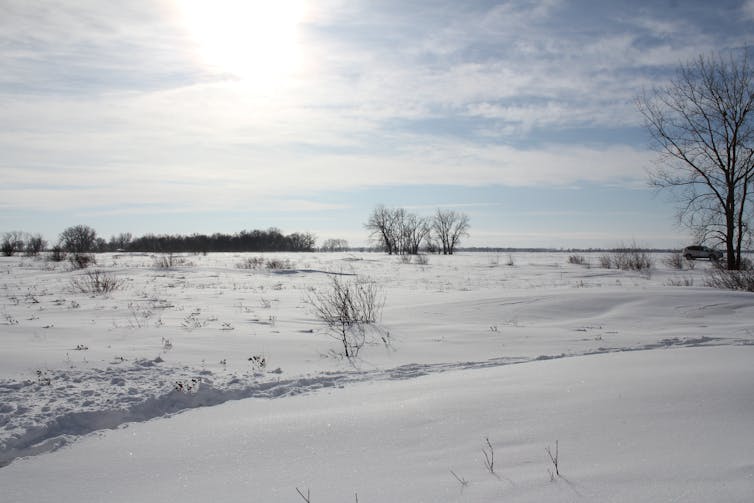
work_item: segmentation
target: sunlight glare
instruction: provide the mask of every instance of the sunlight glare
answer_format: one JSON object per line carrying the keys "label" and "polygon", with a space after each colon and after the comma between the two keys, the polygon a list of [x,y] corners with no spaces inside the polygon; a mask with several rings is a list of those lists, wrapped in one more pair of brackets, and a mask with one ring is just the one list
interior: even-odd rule
{"label": "sunlight glare", "polygon": [[197,45],[197,52],[201,63],[213,71],[231,74],[240,79],[261,83],[275,83],[296,67],[298,55],[297,27],[302,19],[304,9],[303,0],[178,0],[177,4],[186,27]]}

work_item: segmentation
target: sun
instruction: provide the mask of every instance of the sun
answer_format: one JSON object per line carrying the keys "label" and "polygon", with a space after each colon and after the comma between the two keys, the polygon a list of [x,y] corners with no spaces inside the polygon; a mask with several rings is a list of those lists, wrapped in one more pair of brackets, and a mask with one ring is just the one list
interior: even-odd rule
{"label": "sun", "polygon": [[182,21],[196,44],[197,55],[202,65],[215,72],[231,74],[237,78],[257,83],[274,83],[296,67],[299,57],[297,29],[304,12],[304,0],[176,0]]}

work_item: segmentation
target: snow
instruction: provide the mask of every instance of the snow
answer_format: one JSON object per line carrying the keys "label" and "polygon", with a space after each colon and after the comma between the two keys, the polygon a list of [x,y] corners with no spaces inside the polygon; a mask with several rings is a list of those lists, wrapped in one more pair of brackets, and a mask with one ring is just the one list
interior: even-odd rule
{"label": "snow", "polygon": [[[451,257],[431,256],[424,266],[377,254],[275,254],[290,261],[292,269],[279,271],[239,269],[247,254],[190,255],[181,266],[163,270],[149,254],[99,254],[97,268],[118,276],[124,286],[106,295],[85,294],[73,288],[72,279],[86,272],[18,256],[0,260],[0,337],[0,483],[5,501],[304,501],[295,489],[309,490],[314,501],[399,501],[750,501],[754,490],[754,387],[754,295],[704,287],[705,262],[683,272],[668,268],[659,255],[650,274],[600,269],[594,254],[591,268],[567,263],[566,253],[493,254],[471,253]],[[333,274],[371,278],[384,288],[386,304],[368,344],[352,362],[339,355],[339,344],[310,313],[308,293],[327,286]],[[561,462],[558,477],[544,449],[557,443]],[[495,451],[495,474],[483,465],[486,438]]]}

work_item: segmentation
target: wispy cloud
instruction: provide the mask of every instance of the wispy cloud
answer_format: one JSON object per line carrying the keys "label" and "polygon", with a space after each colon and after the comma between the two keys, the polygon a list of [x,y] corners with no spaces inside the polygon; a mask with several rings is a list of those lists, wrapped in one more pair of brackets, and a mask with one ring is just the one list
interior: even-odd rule
{"label": "wispy cloud", "polygon": [[289,200],[291,208],[331,210],[330,202],[317,200],[318,193],[375,187],[436,184],[460,186],[567,186],[586,182],[634,187],[644,184],[644,170],[654,157],[640,137],[640,118],[633,105],[634,96],[671,72],[676,63],[707,51],[740,45],[750,38],[754,9],[751,0],[735,7],[738,20],[729,20],[727,8],[696,1],[678,9],[669,4],[542,0],[501,2],[321,0],[308,2],[297,35],[300,64],[269,86],[209,67],[198,58],[197,42],[182,21],[179,1],[128,0],[115,4],[92,1],[6,0],[0,22],[0,160],[2,205],[15,211],[95,208],[104,213],[160,208],[165,211],[188,211],[198,206],[214,211],[253,207],[253,201]]}
{"label": "wispy cloud", "polygon": [[745,17],[749,19],[754,19],[754,0],[744,0],[743,4],[742,5],[741,10]]}

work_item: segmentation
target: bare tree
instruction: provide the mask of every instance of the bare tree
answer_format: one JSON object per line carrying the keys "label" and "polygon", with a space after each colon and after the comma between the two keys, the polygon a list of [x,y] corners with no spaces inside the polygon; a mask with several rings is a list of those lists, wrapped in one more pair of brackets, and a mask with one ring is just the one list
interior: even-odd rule
{"label": "bare tree", "polygon": [[741,249],[751,237],[750,221],[752,216],[751,201],[754,182],[754,122],[751,117],[754,106],[754,69],[751,65],[751,47],[727,53],[700,57],[679,67],[675,76],[667,86],[658,88],[638,98],[638,107],[645,119],[645,124],[662,157],[662,165],[649,175],[655,187],[670,189],[679,202],[679,221],[695,232],[700,241],[710,241],[725,244],[728,270],[741,269]]}
{"label": "bare tree", "polygon": [[121,233],[116,236],[111,236],[109,243],[109,247],[111,251],[124,251],[127,249],[133,238],[131,233]]}
{"label": "bare tree", "polygon": [[59,236],[60,246],[67,252],[78,254],[94,251],[97,243],[97,235],[95,230],[88,226],[84,225],[77,225],[65,229]]}
{"label": "bare tree", "polygon": [[420,217],[412,213],[404,213],[403,217],[399,223],[400,246],[399,247],[401,253],[406,254],[417,255],[422,245],[430,233],[430,227],[428,218]]}
{"label": "bare tree", "polygon": [[0,251],[5,256],[11,256],[24,249],[24,245],[25,233],[21,231],[13,231],[4,233],[0,242]]}
{"label": "bare tree", "polygon": [[287,236],[287,239],[289,243],[290,251],[302,252],[303,251],[313,251],[316,244],[316,235],[309,233],[293,233]]}
{"label": "bare tree", "polygon": [[370,237],[389,254],[418,254],[421,247],[428,240],[431,230],[429,219],[408,212],[403,208],[387,208],[381,205],[374,210],[365,226],[371,232]]}
{"label": "bare tree", "polygon": [[44,239],[41,234],[35,234],[28,237],[25,250],[28,256],[36,256],[47,247],[47,243]]}
{"label": "bare tree", "polygon": [[432,229],[442,249],[443,254],[453,254],[462,237],[468,236],[469,222],[469,218],[466,214],[450,210],[437,209],[432,221]]}
{"label": "bare tree", "polygon": [[365,226],[370,232],[370,237],[376,242],[389,254],[399,253],[400,223],[405,212],[403,209],[393,209],[380,205],[374,209]]}
{"label": "bare tree", "polygon": [[331,238],[325,240],[320,248],[322,251],[331,252],[339,252],[346,251],[349,247],[348,241],[344,239],[337,239]]}

